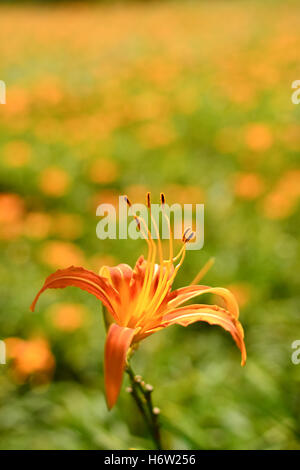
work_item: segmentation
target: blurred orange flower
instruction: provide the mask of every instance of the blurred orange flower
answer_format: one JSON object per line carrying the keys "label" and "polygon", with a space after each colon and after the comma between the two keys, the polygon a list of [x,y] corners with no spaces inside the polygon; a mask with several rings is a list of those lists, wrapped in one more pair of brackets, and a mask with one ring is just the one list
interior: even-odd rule
{"label": "blurred orange flower", "polygon": [[110,183],[114,181],[118,178],[119,172],[117,163],[111,159],[105,158],[99,158],[92,163],[89,172],[89,176],[91,181],[102,184],[106,183]]}
{"label": "blurred orange flower", "polygon": [[63,97],[63,93],[59,83],[57,77],[53,77],[49,76],[50,77],[45,77],[40,79],[32,92],[35,102],[39,104],[40,102],[44,106],[45,104],[52,105],[58,105],[62,101]]}
{"label": "blurred orange flower", "polygon": [[262,178],[259,174],[253,173],[239,173],[235,175],[234,192],[238,197],[249,200],[255,199],[260,196],[263,191],[265,186],[264,182]]}
{"label": "blurred orange flower", "polygon": [[282,219],[290,216],[296,209],[300,194],[300,170],[288,170],[280,179],[271,193],[267,194],[263,202],[262,208],[265,216],[271,219]]}
{"label": "blurred orange flower", "polygon": [[245,141],[248,148],[253,151],[258,152],[262,152],[270,149],[273,143],[273,136],[270,128],[267,124],[259,123],[250,124],[246,127],[245,134]]}
{"label": "blurred orange flower", "polygon": [[300,197],[300,170],[298,169],[292,169],[294,170],[289,170],[283,174],[279,181],[277,186],[279,190],[287,195],[287,197],[296,198]]}
{"label": "blurred orange flower", "polygon": [[23,201],[19,195],[11,193],[2,193],[0,196],[0,224],[10,224],[18,222],[23,216],[24,210],[24,205]]}
{"label": "blurred orange flower", "polygon": [[20,196],[16,194],[10,193],[0,194],[0,238],[5,239],[9,239],[16,238],[21,235],[22,229],[23,220],[24,212],[24,203]]}
{"label": "blurred orange flower", "polygon": [[6,104],[3,108],[3,112],[8,115],[14,116],[16,115],[25,114],[30,104],[30,100],[29,93],[26,89],[16,86],[12,86],[9,90],[9,99],[7,99]]}
{"label": "blurred orange flower", "polygon": [[153,123],[143,125],[137,132],[138,137],[140,141],[145,148],[153,148],[165,146],[169,144],[175,140],[176,136],[174,131],[171,127],[169,123],[164,122]]}
{"label": "blurred orange flower", "polygon": [[78,247],[71,243],[60,241],[50,241],[45,243],[42,247],[40,251],[40,257],[43,262],[48,265],[55,269],[64,267],[66,264],[75,265],[79,265],[84,264],[84,257],[82,251]]}
{"label": "blurred orange flower", "polygon": [[81,305],[74,303],[60,303],[51,307],[49,311],[52,321],[55,327],[63,331],[71,332],[81,327],[85,321],[87,316],[87,310]]}
{"label": "blurred orange flower", "polygon": [[48,341],[43,338],[33,338],[28,340],[24,340],[16,337],[10,337],[5,340],[8,358],[13,360],[12,365],[13,374],[16,380],[23,383],[30,375],[36,375],[38,380],[44,382],[49,381],[53,372],[55,365],[55,359],[50,349]]}
{"label": "blurred orange flower", "polygon": [[145,195],[147,191],[147,187],[145,185],[141,184],[131,184],[133,185],[126,186],[125,189],[125,193],[128,194],[129,199],[134,197],[137,203],[144,203]]}
{"label": "blurred orange flower", "polygon": [[112,189],[104,189],[92,195],[92,197],[89,202],[89,209],[94,213],[99,204],[105,204],[103,203],[111,204],[116,207],[118,207],[119,201],[119,193],[116,191]]}
{"label": "blurred orange flower", "polygon": [[70,179],[68,174],[62,169],[58,167],[49,167],[44,170],[40,174],[38,183],[40,188],[42,192],[49,196],[54,197],[60,197],[67,193],[70,183]]}
{"label": "blurred orange flower", "polygon": [[40,212],[32,212],[27,215],[25,220],[24,227],[24,233],[27,237],[35,239],[42,239],[47,237],[50,231],[51,225],[51,218],[48,214]]}

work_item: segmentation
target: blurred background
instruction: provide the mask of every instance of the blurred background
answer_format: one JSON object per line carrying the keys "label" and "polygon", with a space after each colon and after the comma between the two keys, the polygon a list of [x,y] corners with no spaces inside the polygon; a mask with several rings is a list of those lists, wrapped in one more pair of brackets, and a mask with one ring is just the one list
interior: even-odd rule
{"label": "blurred background", "polygon": [[152,444],[124,386],[117,406],[108,413],[103,393],[103,349],[105,337],[101,306],[95,298],[74,288],[50,291],[42,297],[34,314],[28,308],[47,275],[59,268],[80,264],[97,272],[103,264],[133,263],[146,246],[140,241],[99,240],[96,236],[96,205],[105,202],[116,203],[119,194],[127,193],[134,202],[142,202],[146,191],[151,190],[155,200],[163,190],[169,203],[205,203],[205,245],[201,251],[189,251],[175,287],[188,284],[203,264],[213,255],[217,261],[204,280],[206,284],[231,288],[239,301],[249,357],[245,368],[240,367],[240,355],[230,336],[220,328],[197,324],[187,328],[173,327],[143,341],[132,367],[154,386],[154,402],[162,411],[164,448],[185,449],[300,449],[300,367],[291,363],[292,341],[300,339],[299,316],[299,218],[300,172],[298,164],[300,137],[300,105],[291,104],[292,82],[300,77],[300,6],[298,1],[208,0],[196,1],[119,3],[26,4],[12,1],[0,7],[0,78],[7,86],[6,105],[0,105],[0,338],[6,342],[8,363],[0,366],[0,449],[110,449],[151,448]]}

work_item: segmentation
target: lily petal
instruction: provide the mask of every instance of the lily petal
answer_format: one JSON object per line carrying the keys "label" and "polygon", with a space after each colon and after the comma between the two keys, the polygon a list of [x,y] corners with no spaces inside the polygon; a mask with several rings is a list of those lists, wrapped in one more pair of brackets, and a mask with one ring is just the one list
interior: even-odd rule
{"label": "lily petal", "polygon": [[122,383],[127,352],[131,344],[133,338],[137,330],[125,327],[122,327],[114,323],[110,327],[107,334],[105,349],[104,370],[106,395],[107,405],[110,410],[113,407],[117,401]]}
{"label": "lily petal", "polygon": [[119,291],[123,284],[129,285],[132,278],[133,272],[132,268],[126,264],[120,264],[114,267],[103,266],[100,270],[99,274],[107,279],[114,288]]}
{"label": "lily petal", "polygon": [[244,342],[244,332],[242,326],[238,320],[231,315],[227,310],[215,305],[211,305],[213,306],[196,304],[197,305],[191,305],[175,309],[164,316],[160,327],[167,327],[176,324],[187,326],[198,321],[203,321],[213,325],[218,325],[222,327],[231,334],[241,352],[242,357],[241,361],[241,365],[244,365],[246,361],[246,350]]}
{"label": "lily petal", "polygon": [[118,301],[118,294],[113,287],[108,284],[105,279],[98,275],[81,267],[75,267],[73,266],[66,269],[59,270],[47,277],[47,278],[43,286],[36,296],[31,306],[31,310],[34,311],[37,302],[41,294],[48,288],[64,288],[70,286],[74,286],[90,293],[103,302],[115,319],[116,315],[113,303]]}
{"label": "lily petal", "polygon": [[226,309],[233,314],[236,319],[239,317],[239,309],[238,304],[234,296],[228,289],[217,287],[211,287],[203,285],[193,285],[181,288],[180,288],[171,292],[168,298],[168,304],[170,308],[174,308],[179,306],[191,299],[200,295],[209,293],[214,294],[220,296],[224,300],[226,305]]}

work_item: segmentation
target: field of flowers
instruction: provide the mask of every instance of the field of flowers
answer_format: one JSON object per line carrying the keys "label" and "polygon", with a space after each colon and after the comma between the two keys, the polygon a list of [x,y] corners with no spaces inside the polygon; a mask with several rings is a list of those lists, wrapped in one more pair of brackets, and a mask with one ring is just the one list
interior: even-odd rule
{"label": "field of flowers", "polygon": [[7,365],[0,365],[0,449],[110,449],[151,448],[152,443],[128,393],[126,378],[117,406],[108,413],[103,392],[103,351],[105,335],[101,304],[95,298],[75,288],[49,291],[42,297],[34,314],[28,308],[47,275],[59,268],[81,265],[98,273],[101,265],[133,264],[146,247],[142,240],[99,240],[96,236],[96,208],[101,202],[117,203],[119,194],[127,194],[135,202],[142,202],[150,190],[156,203],[162,190],[170,203],[205,203],[205,244],[201,251],[189,251],[175,286],[187,285],[211,256],[217,260],[204,279],[206,285],[229,287],[238,299],[248,355],[246,367],[240,367],[240,355],[229,334],[219,328],[200,323],[184,328],[177,325],[144,341],[133,359],[133,367],[154,386],[153,400],[160,409],[165,449],[300,449],[300,365],[292,364],[292,342],[300,339],[299,287],[300,105],[291,104],[292,82],[300,77],[300,6],[298,1],[210,0],[199,2],[165,2],[111,5],[0,6],[0,78],[7,86],[6,104],[0,107],[0,340],[6,340]]}

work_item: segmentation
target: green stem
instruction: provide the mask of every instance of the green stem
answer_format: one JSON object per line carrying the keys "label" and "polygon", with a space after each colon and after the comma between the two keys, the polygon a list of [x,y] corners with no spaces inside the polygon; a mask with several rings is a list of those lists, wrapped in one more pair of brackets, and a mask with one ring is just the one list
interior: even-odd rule
{"label": "green stem", "polygon": [[160,430],[160,426],[158,417],[160,412],[158,408],[153,407],[152,396],[153,388],[150,384],[145,385],[140,376],[135,375],[130,365],[127,363],[126,371],[129,376],[131,384],[130,392],[132,395],[138,407],[149,430],[152,438],[157,449],[161,450],[162,448]]}

